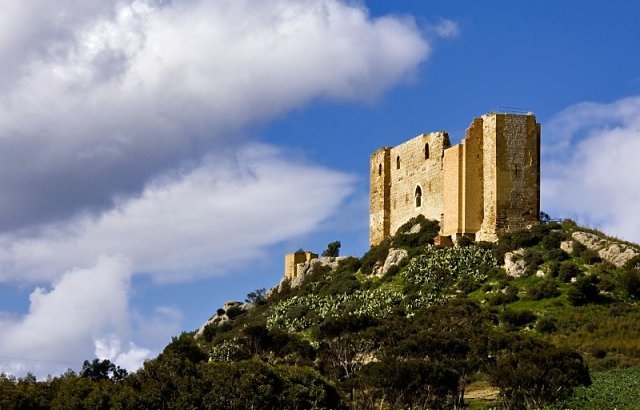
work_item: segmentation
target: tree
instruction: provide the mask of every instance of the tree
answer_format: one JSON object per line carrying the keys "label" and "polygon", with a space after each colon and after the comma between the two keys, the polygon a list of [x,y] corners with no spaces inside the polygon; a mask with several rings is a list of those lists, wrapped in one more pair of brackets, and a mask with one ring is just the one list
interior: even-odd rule
{"label": "tree", "polygon": [[325,257],[338,257],[340,252],[341,242],[339,241],[335,241],[333,242],[332,242],[327,245],[327,249],[322,252],[322,256]]}
{"label": "tree", "polygon": [[572,394],[575,387],[583,385],[588,386],[592,383],[588,369],[581,355],[567,348],[559,348],[547,343],[530,338],[522,337],[497,337],[493,342],[497,351],[494,354],[495,360],[488,367],[488,375],[492,384],[500,389],[500,393],[505,408],[541,408],[554,402],[559,399],[567,397]]}
{"label": "tree", "polygon": [[266,303],[266,289],[264,288],[260,288],[248,293],[245,302],[249,303],[253,303],[256,305],[261,305],[265,303]]}
{"label": "tree", "polygon": [[550,222],[551,219],[549,214],[543,211],[541,211],[539,215],[539,218],[540,222],[545,223]]}
{"label": "tree", "polygon": [[84,361],[80,376],[84,378],[87,378],[93,381],[106,380],[110,379],[114,381],[122,380],[127,376],[127,371],[117,366],[109,360],[100,360],[96,358],[91,363],[87,360]]}

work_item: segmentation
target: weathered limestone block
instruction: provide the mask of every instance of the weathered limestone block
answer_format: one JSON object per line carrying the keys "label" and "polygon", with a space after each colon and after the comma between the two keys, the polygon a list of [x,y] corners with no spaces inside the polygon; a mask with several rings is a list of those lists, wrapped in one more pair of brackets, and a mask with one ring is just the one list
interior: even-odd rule
{"label": "weathered limestone block", "polygon": [[239,307],[243,305],[243,303],[239,301],[226,301],[223,306],[223,308],[225,311],[233,307]]}
{"label": "weathered limestone block", "polygon": [[408,257],[408,252],[404,249],[397,249],[391,248],[386,259],[385,259],[384,263],[378,263],[374,266],[372,274],[378,277],[384,277],[392,266],[396,266],[403,260]]}
{"label": "weathered limestone block", "polygon": [[585,246],[589,249],[594,251],[598,251],[606,246],[607,241],[601,238],[594,234],[580,231],[577,231],[572,234],[573,239]]}
{"label": "weathered limestone block", "polygon": [[571,240],[567,241],[562,241],[560,245],[560,249],[568,254],[573,254],[575,250],[574,244],[575,243]]}
{"label": "weathered limestone block", "polygon": [[328,267],[334,270],[338,265],[340,261],[345,259],[348,257],[319,257],[321,258],[311,260],[306,262],[297,264],[296,268],[297,274],[291,281],[290,286],[294,288],[301,286],[306,276],[312,274],[316,270],[322,267]]}
{"label": "weathered limestone block", "polygon": [[624,247],[619,244],[613,244],[599,251],[598,253],[601,258],[608,261],[618,267],[625,265],[629,260],[638,255],[638,252],[633,249],[629,247]]}
{"label": "weathered limestone block", "polygon": [[411,234],[415,234],[420,232],[421,231],[421,227],[420,223],[417,223],[410,229],[408,233]]}
{"label": "weathered limestone block", "polygon": [[638,250],[630,246],[612,240],[600,238],[600,237],[594,234],[580,231],[576,231],[571,235],[575,240],[591,250],[597,252],[602,259],[618,267],[622,266],[631,259],[640,253]]}
{"label": "weathered limestone block", "polygon": [[506,272],[509,276],[517,278],[521,277],[525,273],[527,269],[527,265],[523,257],[525,253],[525,249],[520,249],[515,251],[506,253],[504,267]]}

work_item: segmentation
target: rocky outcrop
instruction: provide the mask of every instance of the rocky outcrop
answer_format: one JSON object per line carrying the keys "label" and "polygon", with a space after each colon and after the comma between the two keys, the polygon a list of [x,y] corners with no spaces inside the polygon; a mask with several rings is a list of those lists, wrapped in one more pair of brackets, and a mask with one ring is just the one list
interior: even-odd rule
{"label": "rocky outcrop", "polygon": [[390,248],[387,257],[383,263],[380,262],[376,263],[373,269],[372,274],[378,277],[384,277],[392,266],[396,266],[403,260],[408,257],[408,252],[404,249],[398,249]]}
{"label": "rocky outcrop", "polygon": [[227,314],[228,310],[234,308],[239,308],[243,310],[249,310],[255,307],[255,303],[243,303],[239,301],[226,301],[221,309],[218,309],[217,313],[215,314],[200,327],[196,333],[195,336],[196,339],[203,336],[205,327],[211,324],[218,325],[225,323],[230,321],[231,319]]}
{"label": "rocky outcrop", "polygon": [[507,274],[509,276],[517,278],[523,276],[527,270],[527,264],[523,257],[526,251],[525,249],[520,249],[515,251],[506,253],[504,267]]}
{"label": "rocky outcrop", "polygon": [[638,249],[614,240],[602,238],[595,234],[579,231],[577,231],[572,234],[572,238],[589,249],[595,252],[604,260],[611,263],[617,267],[621,267],[622,266],[631,259],[640,253]]}
{"label": "rocky outcrop", "polygon": [[567,240],[569,241],[565,241],[561,242],[560,247],[560,249],[568,254],[573,254],[575,250],[575,244],[573,240]]}
{"label": "rocky outcrop", "polygon": [[305,277],[313,273],[320,268],[328,267],[331,269],[335,269],[341,261],[349,257],[342,256],[340,257],[322,257],[305,262],[296,265],[296,276],[290,279],[283,277],[278,285],[267,293],[270,294],[274,289],[281,290],[285,281],[289,281],[290,287],[295,288],[301,286],[304,281]]}

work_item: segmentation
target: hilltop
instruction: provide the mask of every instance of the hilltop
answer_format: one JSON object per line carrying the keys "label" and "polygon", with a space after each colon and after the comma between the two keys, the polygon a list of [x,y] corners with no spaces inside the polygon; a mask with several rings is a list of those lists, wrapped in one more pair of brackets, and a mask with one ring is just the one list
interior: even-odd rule
{"label": "hilltop", "polygon": [[[637,393],[640,358],[636,335],[640,334],[640,247],[581,227],[570,221],[548,221],[503,236],[496,242],[474,242],[462,236],[455,246],[434,246],[439,229],[438,223],[418,216],[400,227],[396,235],[381,242],[361,257],[326,258],[307,263],[294,280],[285,279],[268,292],[261,288],[249,293],[245,302],[231,302],[220,308],[199,331],[177,336],[156,359],[146,362],[143,368],[130,375],[105,361],[86,362],[79,376],[72,372],[45,382],[0,377],[0,408],[16,408],[14,402],[30,403],[28,408],[70,407],[135,408],[220,408],[228,409],[315,408],[387,409],[496,406],[540,408],[576,394],[570,407],[583,407],[616,380],[625,380],[615,402],[618,408],[625,408]],[[599,403],[614,400],[608,396]]]}
{"label": "hilltop", "polygon": [[[251,293],[246,303],[219,310],[209,323],[198,331],[197,341],[213,361],[241,361],[257,356],[270,363],[287,363],[316,370],[335,384],[356,408],[370,408],[384,401],[392,408],[408,405],[460,405],[467,386],[491,384],[506,404],[525,401],[534,407],[571,394],[571,387],[591,383],[586,368],[595,371],[640,365],[637,337],[640,332],[640,313],[636,307],[640,292],[640,247],[578,226],[571,221],[549,221],[502,236],[497,243],[474,242],[462,237],[456,246],[433,246],[439,225],[418,216],[402,226],[395,236],[374,247],[361,258],[346,257],[331,265],[322,261],[305,266],[304,275],[291,281],[286,280],[266,294],[262,289]],[[556,373],[565,374],[542,388],[552,389],[556,382],[566,390],[556,396],[533,389],[530,385]],[[523,372],[535,373],[540,380],[527,380]],[[556,361],[555,368],[546,368],[541,364]]]}

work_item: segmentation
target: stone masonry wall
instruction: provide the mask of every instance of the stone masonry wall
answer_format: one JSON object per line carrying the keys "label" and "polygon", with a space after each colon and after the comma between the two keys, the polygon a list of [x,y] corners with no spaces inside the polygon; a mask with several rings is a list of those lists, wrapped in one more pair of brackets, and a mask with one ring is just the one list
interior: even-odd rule
{"label": "stone masonry wall", "polygon": [[[399,227],[413,217],[422,214],[431,219],[440,221],[443,213],[443,196],[444,182],[442,169],[444,149],[450,146],[448,135],[444,131],[428,134],[423,134],[395,147],[390,149],[390,234],[394,235]],[[420,206],[416,204],[416,190],[421,191]],[[428,156],[426,151],[428,146]]]}
{"label": "stone masonry wall", "polygon": [[390,158],[390,147],[386,147],[378,150],[371,156],[370,177],[370,241],[371,245],[379,243],[385,238],[390,236]]}
{"label": "stone masonry wall", "polygon": [[519,229],[538,222],[540,193],[539,178],[540,166],[539,162],[540,130],[533,115],[488,114],[484,116],[484,140],[483,151],[485,158],[483,167],[484,173],[484,220],[476,239],[494,241],[499,234]]}
{"label": "stone masonry wall", "polygon": [[461,158],[463,154],[462,145],[461,144],[445,149],[443,169],[444,173],[447,177],[443,192],[444,210],[444,215],[441,224],[441,233],[445,236],[451,236],[461,231],[461,204],[462,200],[461,196],[462,176],[462,163]]}
{"label": "stone masonry wall", "polygon": [[293,280],[297,275],[297,268],[298,264],[305,263],[318,258],[318,255],[309,251],[300,251],[295,253],[285,254],[285,260],[284,275],[286,279]]}
{"label": "stone masonry wall", "polygon": [[463,143],[463,183],[461,196],[463,200],[462,204],[462,208],[460,212],[462,220],[462,228],[460,233],[468,234],[477,232],[480,228],[484,217],[483,200],[483,123],[482,119],[476,118],[467,130]]}

